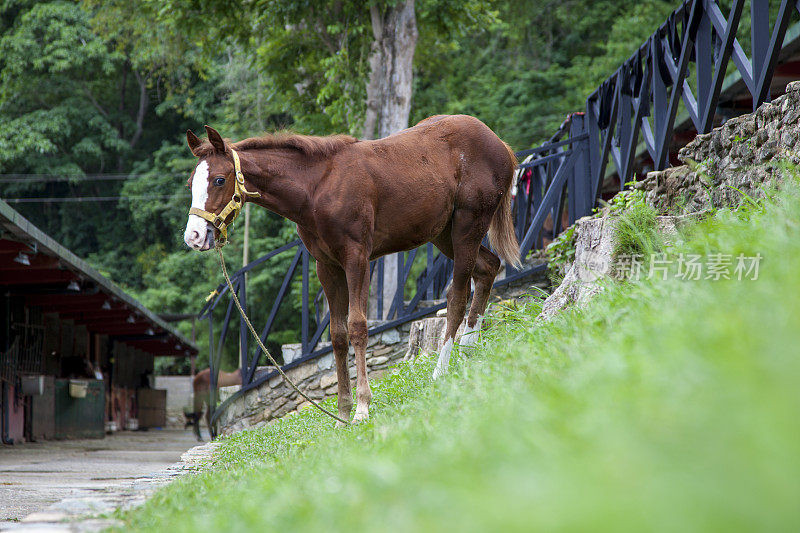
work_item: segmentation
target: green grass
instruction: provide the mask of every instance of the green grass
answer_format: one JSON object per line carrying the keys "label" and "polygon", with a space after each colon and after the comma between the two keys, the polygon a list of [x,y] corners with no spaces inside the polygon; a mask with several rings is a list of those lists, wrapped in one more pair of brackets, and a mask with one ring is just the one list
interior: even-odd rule
{"label": "green grass", "polygon": [[129,529],[157,531],[529,531],[536,530],[627,531],[796,530],[800,519],[800,195],[792,189],[764,208],[734,212],[723,210],[686,232],[686,241],[670,252],[763,255],[758,281],[644,281],[634,284],[612,284],[584,310],[571,309],[547,325],[534,322],[538,304],[532,303],[492,324],[477,355],[456,359],[451,375],[432,384],[430,362],[400,367],[396,374],[375,382],[371,422],[339,430],[311,409],[269,426],[228,438],[212,471],[188,476],[159,491],[144,507],[123,516]]}
{"label": "green grass", "polygon": [[654,208],[642,201],[634,204],[619,214],[613,253],[614,257],[625,256],[648,256],[661,250],[662,246],[662,240],[657,229],[657,214]]}

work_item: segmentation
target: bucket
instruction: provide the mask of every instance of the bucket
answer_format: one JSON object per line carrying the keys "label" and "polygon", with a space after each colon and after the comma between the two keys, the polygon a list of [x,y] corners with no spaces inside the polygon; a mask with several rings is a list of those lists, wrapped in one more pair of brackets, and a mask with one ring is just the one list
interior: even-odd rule
{"label": "bucket", "polygon": [[88,382],[83,380],[77,380],[71,379],[69,383],[69,395],[73,398],[85,398],[87,393],[88,387]]}

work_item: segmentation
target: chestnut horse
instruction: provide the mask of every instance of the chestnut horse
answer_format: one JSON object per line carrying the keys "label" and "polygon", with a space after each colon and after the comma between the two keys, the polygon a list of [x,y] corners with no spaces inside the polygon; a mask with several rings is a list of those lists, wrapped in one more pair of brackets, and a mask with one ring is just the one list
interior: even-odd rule
{"label": "chestnut horse", "polygon": [[519,248],[512,222],[510,189],[517,161],[512,150],[478,119],[465,115],[429,117],[411,128],[382,139],[359,141],[345,134],[325,137],[277,134],[230,143],[206,125],[207,142],[187,131],[188,146],[199,161],[188,182],[192,192],[192,211],[185,230],[184,241],[195,250],[210,250],[238,211],[231,212],[234,202],[251,201],[296,223],[298,234],[316,262],[318,276],[330,306],[330,334],[337,368],[339,417],[349,419],[353,402],[347,365],[348,339],[354,350],[357,373],[355,423],[368,419],[371,396],[365,357],[368,340],[367,315],[370,261],[384,255],[409,250],[430,241],[454,262],[453,280],[447,294],[447,324],[444,342],[433,377],[446,373],[456,334],[465,314],[471,278],[476,286],[461,345],[474,343],[494,280],[501,266],[500,258],[480,243],[488,231],[491,246],[510,264],[520,265]]}
{"label": "chestnut horse", "polygon": [[[193,390],[193,404],[194,412],[187,414],[187,418],[194,427],[194,432],[198,441],[202,440],[200,429],[200,421],[202,418],[204,409],[207,405],[209,397],[210,385],[210,368],[206,368],[195,375],[192,382]],[[235,385],[241,385],[242,381],[240,368],[232,372],[219,371],[217,387],[223,387]],[[216,435],[211,423],[211,409],[206,408],[206,423],[212,440]]]}

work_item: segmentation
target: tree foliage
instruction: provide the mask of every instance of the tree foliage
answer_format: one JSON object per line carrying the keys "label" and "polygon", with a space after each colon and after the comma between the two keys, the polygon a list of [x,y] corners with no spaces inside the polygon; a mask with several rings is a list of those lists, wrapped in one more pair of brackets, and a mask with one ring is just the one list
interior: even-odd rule
{"label": "tree foliage", "polygon": [[[368,4],[351,0],[255,1],[235,4],[224,0],[141,0],[134,9],[125,0],[12,0],[0,4],[0,174],[18,174],[31,178],[0,185],[2,197],[50,197],[123,196],[121,200],[99,203],[20,204],[22,213],[158,312],[196,312],[207,294],[221,281],[214,256],[189,252],[181,240],[189,199],[184,184],[196,161],[185,146],[184,130],[212,124],[227,137],[240,138],[288,127],[301,133],[361,132],[372,31]],[[581,110],[587,95],[620,65],[677,5],[676,0],[416,0],[419,34],[414,62],[414,84],[411,123],[435,113],[468,113],[481,118],[516,149],[526,148],[550,136],[569,112]],[[255,321],[263,323],[292,256],[287,252],[252,274],[248,296]],[[251,259],[297,237],[292,224],[260,209],[252,209]],[[296,280],[269,341],[272,349],[298,338],[300,287]],[[226,252],[232,270],[240,266],[241,237],[238,230]],[[225,365],[234,367],[237,357],[235,341],[226,345]],[[199,345],[205,347],[207,327],[197,327]],[[109,173],[124,175],[125,180],[98,180]],[[43,176],[69,177],[68,181],[42,181]],[[397,0],[375,0],[382,10]],[[178,326],[188,335],[192,327],[187,323]]]}

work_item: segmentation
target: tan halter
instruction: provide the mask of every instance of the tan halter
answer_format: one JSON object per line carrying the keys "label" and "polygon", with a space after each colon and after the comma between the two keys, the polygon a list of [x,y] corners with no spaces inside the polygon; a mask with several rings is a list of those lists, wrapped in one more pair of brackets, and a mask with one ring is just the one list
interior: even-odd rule
{"label": "tan halter", "polygon": [[227,241],[227,228],[238,216],[244,203],[245,196],[256,197],[261,197],[260,193],[246,190],[242,171],[238,154],[235,150],[231,149],[234,162],[235,173],[234,192],[230,201],[218,215],[195,207],[190,208],[189,213],[200,217],[211,223],[220,233],[220,244],[225,244]]}

